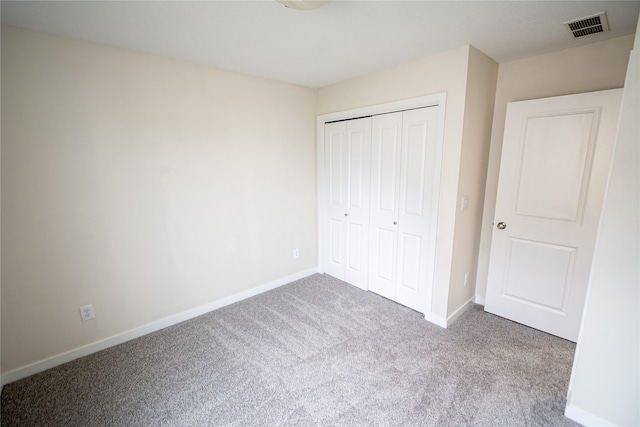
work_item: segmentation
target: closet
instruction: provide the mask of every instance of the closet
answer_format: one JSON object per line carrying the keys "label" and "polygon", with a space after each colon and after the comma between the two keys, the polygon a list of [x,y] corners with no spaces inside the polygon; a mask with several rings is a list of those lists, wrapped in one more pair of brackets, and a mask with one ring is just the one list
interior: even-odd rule
{"label": "closet", "polygon": [[427,291],[432,287],[436,213],[434,209],[439,169],[437,162],[438,107],[425,107],[411,110],[375,115],[370,117],[325,124],[325,146],[324,178],[327,215],[324,265],[326,273],[373,292],[423,313],[429,308]]}

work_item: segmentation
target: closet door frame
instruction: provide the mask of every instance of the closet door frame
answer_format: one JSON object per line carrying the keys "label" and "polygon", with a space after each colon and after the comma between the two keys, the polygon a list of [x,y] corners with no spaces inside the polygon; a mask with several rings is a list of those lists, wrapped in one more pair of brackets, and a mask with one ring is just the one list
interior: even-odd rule
{"label": "closet door frame", "polygon": [[435,151],[434,187],[431,216],[433,220],[430,226],[430,235],[435,236],[428,249],[428,267],[429,271],[426,291],[427,299],[425,303],[425,319],[431,320],[431,309],[435,263],[435,251],[437,236],[437,224],[442,164],[442,156],[444,141],[444,132],[446,101],[446,92],[366,107],[321,115],[317,116],[317,183],[318,205],[318,271],[324,274],[324,262],[325,245],[329,241],[327,233],[325,217],[329,213],[326,205],[325,184],[325,123],[389,113],[426,107],[433,107],[438,108],[438,126]]}

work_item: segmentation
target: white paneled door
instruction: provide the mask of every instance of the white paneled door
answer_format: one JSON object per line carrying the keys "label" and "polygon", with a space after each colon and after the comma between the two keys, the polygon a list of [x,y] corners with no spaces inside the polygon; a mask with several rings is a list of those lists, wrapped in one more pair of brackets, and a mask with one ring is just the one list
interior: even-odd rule
{"label": "white paneled door", "polygon": [[510,103],[507,111],[492,242],[485,310],[572,341],[577,341],[601,210],[610,167],[621,97],[621,89]]}
{"label": "white paneled door", "polygon": [[367,290],[369,223],[370,171],[371,130],[371,118],[362,118],[325,124],[325,191],[329,213],[327,221],[328,241],[325,247],[325,273]]}
{"label": "white paneled door", "polygon": [[432,227],[435,214],[432,209],[434,192],[437,187],[436,164],[436,148],[438,108],[423,108],[401,112],[380,115],[373,118],[372,129],[371,174],[371,222],[369,290],[423,313],[427,310],[427,293],[432,278],[433,242]]}
{"label": "white paneled door", "polygon": [[372,143],[372,168],[371,227],[371,245],[369,289],[378,294],[395,301],[396,268],[398,236],[398,217],[400,182],[399,170],[400,166],[402,127],[402,112],[376,116],[373,122]]}

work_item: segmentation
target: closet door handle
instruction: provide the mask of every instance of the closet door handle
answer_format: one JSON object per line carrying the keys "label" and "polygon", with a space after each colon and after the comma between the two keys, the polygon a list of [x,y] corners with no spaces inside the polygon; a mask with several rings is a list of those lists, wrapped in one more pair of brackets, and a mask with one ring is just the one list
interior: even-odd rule
{"label": "closet door handle", "polygon": [[397,221],[394,221],[393,224],[396,225],[397,225]]}
{"label": "closet door handle", "polygon": [[348,215],[348,213],[345,213],[344,216],[347,217]]}

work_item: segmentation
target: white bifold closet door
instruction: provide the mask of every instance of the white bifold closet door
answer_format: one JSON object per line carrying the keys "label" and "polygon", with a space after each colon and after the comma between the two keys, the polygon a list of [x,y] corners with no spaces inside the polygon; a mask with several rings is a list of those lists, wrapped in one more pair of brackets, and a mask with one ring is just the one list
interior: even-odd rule
{"label": "white bifold closet door", "polygon": [[433,276],[433,258],[432,247],[434,216],[432,205],[436,182],[436,147],[438,108],[423,108],[375,116],[372,121],[371,176],[369,290],[423,313],[427,311],[427,291]]}
{"label": "white bifold closet door", "polygon": [[367,290],[370,193],[371,117],[325,124],[325,194],[327,198],[328,217],[326,227],[328,231],[328,241],[325,247],[325,273]]}

